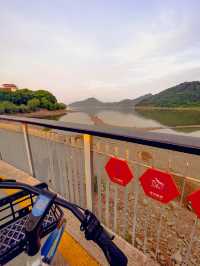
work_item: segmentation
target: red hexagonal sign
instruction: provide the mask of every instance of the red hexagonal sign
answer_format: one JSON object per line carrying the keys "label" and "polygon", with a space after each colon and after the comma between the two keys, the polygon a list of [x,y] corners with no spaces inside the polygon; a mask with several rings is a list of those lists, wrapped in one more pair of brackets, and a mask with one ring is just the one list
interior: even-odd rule
{"label": "red hexagonal sign", "polygon": [[196,191],[190,194],[187,198],[188,201],[191,202],[192,207],[199,218],[200,218],[200,190]]}
{"label": "red hexagonal sign", "polygon": [[112,157],[114,158],[110,158],[105,167],[106,170],[111,181],[120,185],[125,186],[132,180],[133,176],[131,171],[126,161],[116,158]]}
{"label": "red hexagonal sign", "polygon": [[180,195],[180,193],[171,175],[167,173],[160,171],[156,169],[150,168],[140,177],[140,181],[144,191],[146,195],[156,200],[166,204],[175,198]]}

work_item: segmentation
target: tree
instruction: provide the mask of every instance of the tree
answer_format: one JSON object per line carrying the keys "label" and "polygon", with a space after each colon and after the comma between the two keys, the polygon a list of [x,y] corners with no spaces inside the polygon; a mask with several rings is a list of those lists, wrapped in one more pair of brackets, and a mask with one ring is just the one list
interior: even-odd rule
{"label": "tree", "polygon": [[48,106],[48,110],[50,110],[51,111],[56,110],[56,105],[55,104],[50,102]]}
{"label": "tree", "polygon": [[34,99],[29,100],[27,104],[31,111],[35,111],[39,108],[40,104],[40,101],[36,98],[32,98]]}
{"label": "tree", "polygon": [[26,112],[35,111],[39,108],[44,108],[50,110],[54,110],[63,109],[67,107],[62,103],[58,103],[56,98],[54,95],[47,91],[43,90],[33,91],[29,89],[21,89],[14,92],[10,92],[0,91],[0,114],[5,113],[11,113],[20,112],[22,113]]}
{"label": "tree", "polygon": [[44,98],[41,98],[40,103],[40,107],[43,108],[50,110],[54,110],[65,109],[66,107],[66,105],[62,103],[57,103],[57,102],[55,103],[49,102],[47,98],[46,97],[42,97]]}
{"label": "tree", "polygon": [[20,104],[18,108],[20,113],[27,113],[31,111],[29,106],[27,105],[21,104],[21,106]]}
{"label": "tree", "polygon": [[49,92],[45,90],[38,90],[34,92],[34,98],[36,98],[40,100],[40,102],[42,98],[46,98],[49,102],[54,103],[58,102],[57,101],[56,97],[52,94]]}
{"label": "tree", "polygon": [[6,113],[14,113],[18,112],[18,107],[14,104],[8,101],[3,101],[5,102],[2,102],[3,107]]}
{"label": "tree", "polygon": [[9,92],[0,91],[0,101],[11,101],[11,93]]}
{"label": "tree", "polygon": [[27,104],[28,101],[34,98],[34,92],[32,90],[26,89],[22,89],[11,93],[10,100],[12,102],[15,104],[19,105],[22,104]]}
{"label": "tree", "polygon": [[42,97],[40,101],[40,107],[43,108],[48,109],[49,107],[49,102],[47,98],[46,97]]}
{"label": "tree", "polygon": [[1,102],[0,105],[0,114],[4,114],[5,113],[5,109],[3,104]]}
{"label": "tree", "polygon": [[55,103],[55,108],[58,110],[67,108],[65,107],[67,106],[63,103]]}

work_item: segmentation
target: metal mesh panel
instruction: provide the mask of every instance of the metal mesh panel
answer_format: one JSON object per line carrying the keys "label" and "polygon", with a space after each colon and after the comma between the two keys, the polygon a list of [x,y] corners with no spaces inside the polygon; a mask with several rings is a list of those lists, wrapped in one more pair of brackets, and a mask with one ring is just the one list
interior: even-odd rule
{"label": "metal mesh panel", "polygon": [[0,256],[2,255],[13,247],[25,238],[24,227],[26,221],[28,217],[23,217],[5,228],[4,227],[1,231],[0,229]]}

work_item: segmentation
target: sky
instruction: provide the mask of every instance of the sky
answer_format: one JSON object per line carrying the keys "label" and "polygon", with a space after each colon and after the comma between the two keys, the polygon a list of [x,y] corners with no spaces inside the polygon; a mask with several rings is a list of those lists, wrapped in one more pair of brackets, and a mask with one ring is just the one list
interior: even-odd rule
{"label": "sky", "polygon": [[91,97],[95,97],[104,101],[115,101],[126,98],[135,98],[146,93],[156,93],[169,87],[185,81],[200,80],[200,21],[199,16],[200,0],[136,0],[43,0],[0,0],[0,83],[14,83],[21,88],[40,89],[47,89],[54,93],[60,101],[67,103]]}

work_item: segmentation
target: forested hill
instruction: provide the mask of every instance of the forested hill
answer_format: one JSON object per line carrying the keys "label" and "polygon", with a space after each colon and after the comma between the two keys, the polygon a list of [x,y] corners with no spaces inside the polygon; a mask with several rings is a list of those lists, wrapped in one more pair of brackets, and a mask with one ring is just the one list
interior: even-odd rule
{"label": "forested hill", "polygon": [[24,113],[33,112],[42,109],[50,110],[51,111],[55,110],[64,109],[66,108],[66,105],[62,103],[58,103],[56,97],[51,93],[45,90],[41,90],[33,91],[29,89],[20,89],[14,92],[8,92],[0,91],[0,114],[9,113]]}
{"label": "forested hill", "polygon": [[141,101],[137,104],[136,103],[136,107],[167,107],[171,108],[186,107],[200,107],[200,81],[195,81],[191,82],[185,82],[173,87],[167,89],[161,92]]}
{"label": "forested hill", "polygon": [[71,107],[78,108],[133,108],[135,105],[136,104],[142,100],[149,98],[151,95],[152,94],[148,94],[134,99],[126,99],[116,102],[102,102],[95,98],[90,98],[70,104]]}

